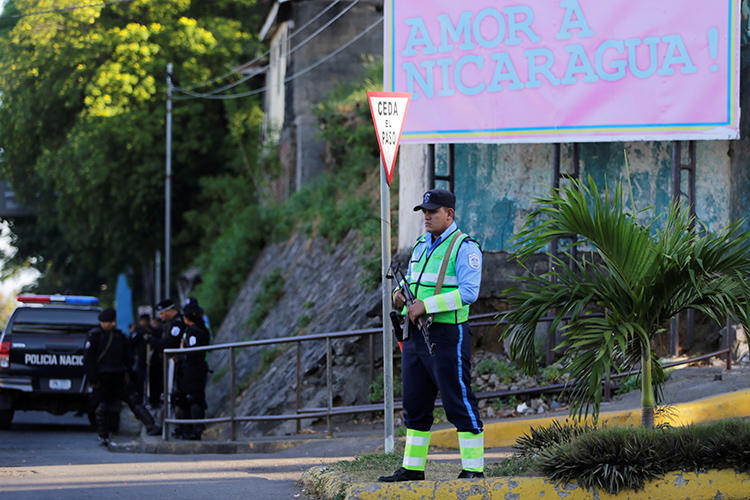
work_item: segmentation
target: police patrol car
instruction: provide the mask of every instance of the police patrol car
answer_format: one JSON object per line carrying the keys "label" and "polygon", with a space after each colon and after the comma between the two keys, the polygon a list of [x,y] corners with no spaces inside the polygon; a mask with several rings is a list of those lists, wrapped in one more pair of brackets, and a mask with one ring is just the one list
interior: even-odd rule
{"label": "police patrol car", "polygon": [[92,419],[88,404],[88,394],[83,368],[84,348],[88,331],[99,324],[98,315],[101,310],[96,297],[53,295],[20,295],[17,300],[23,304],[16,308],[9,319],[6,328],[0,336],[0,428],[8,428],[16,410],[42,410],[58,415],[71,411],[86,412]]}

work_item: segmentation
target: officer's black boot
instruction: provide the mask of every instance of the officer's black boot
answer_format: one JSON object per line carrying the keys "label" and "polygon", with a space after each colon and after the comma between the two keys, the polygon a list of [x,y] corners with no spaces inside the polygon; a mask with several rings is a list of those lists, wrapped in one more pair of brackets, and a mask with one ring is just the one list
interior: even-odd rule
{"label": "officer's black boot", "polygon": [[129,400],[131,410],[133,413],[146,427],[148,435],[157,435],[161,434],[161,428],[155,424],[153,417],[147,409],[141,404],[137,402],[135,396]]}
{"label": "officer's black boot", "polygon": [[[177,424],[171,436],[178,439],[187,439],[190,432],[190,426],[185,424]],[[178,419],[189,419],[190,415],[189,408],[182,406],[175,406],[175,417]]]}
{"label": "officer's black boot", "polygon": [[392,482],[411,481],[424,480],[425,478],[424,471],[409,470],[402,467],[397,470],[392,475],[388,476],[382,476],[378,477],[378,482]]}
{"label": "officer's black boot", "polygon": [[485,477],[483,473],[483,472],[470,471],[463,469],[462,470],[460,474],[459,473],[458,479],[470,479],[483,478]]}
{"label": "officer's black boot", "polygon": [[107,414],[107,407],[106,402],[100,402],[95,409],[95,422],[100,444],[104,446],[109,446],[109,441],[108,423]]}
{"label": "officer's black boot", "polygon": [[[203,431],[205,427],[203,424],[193,424],[190,428],[190,432],[186,436],[187,439],[192,440],[201,440],[201,436]],[[202,405],[197,403],[192,403],[190,409],[190,419],[203,419],[205,416],[205,411]]]}

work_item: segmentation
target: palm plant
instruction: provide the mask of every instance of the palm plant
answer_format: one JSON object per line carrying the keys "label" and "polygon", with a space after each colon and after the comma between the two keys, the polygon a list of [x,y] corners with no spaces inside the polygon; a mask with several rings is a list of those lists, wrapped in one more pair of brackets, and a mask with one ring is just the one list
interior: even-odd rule
{"label": "palm plant", "polygon": [[[694,221],[675,205],[669,208],[662,228],[658,228],[655,217],[645,224],[638,221],[634,207],[632,214],[625,211],[621,184],[613,193],[606,189],[601,194],[590,177],[587,184],[577,181],[536,200],[536,207],[526,218],[523,228],[515,237],[515,253],[521,263],[554,240],[576,234],[577,238],[560,257],[551,255],[553,265],[548,273],[517,278],[521,284],[506,291],[511,309],[499,316],[507,326],[501,336],[510,340],[510,353],[524,370],[531,373],[536,372],[535,329],[541,317],[553,315],[552,328],[561,328],[563,356],[571,362],[571,414],[598,414],[602,395],[602,376],[630,369],[641,369],[642,426],[654,428],[654,407],[661,395],[664,373],[657,357],[653,356],[653,339],[665,331],[664,327],[673,316],[690,308],[701,311],[721,325],[729,315],[736,317],[748,331],[750,324],[748,313],[750,258],[747,233],[736,222],[715,234],[693,227]],[[573,247],[588,251],[570,252]]]}

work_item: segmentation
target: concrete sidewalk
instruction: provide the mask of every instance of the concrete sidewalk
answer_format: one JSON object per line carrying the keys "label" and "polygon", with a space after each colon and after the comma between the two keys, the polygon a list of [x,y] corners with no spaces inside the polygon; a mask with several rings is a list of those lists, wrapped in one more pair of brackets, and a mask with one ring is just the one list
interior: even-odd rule
{"label": "concrete sidewalk", "polygon": [[[718,471],[692,475],[675,473],[662,481],[649,485],[649,490],[641,491],[635,496],[624,494],[618,496],[594,495],[573,485],[562,488],[543,478],[491,478],[473,481],[448,479],[428,470],[425,482],[392,484],[380,483],[345,483],[325,466],[309,468],[301,477],[306,491],[315,491],[324,498],[372,499],[399,498],[538,498],[543,491],[546,497],[574,500],[581,498],[649,498],[666,500],[673,498],[714,498],[718,491],[725,498],[749,498],[750,476]],[[337,456],[354,457],[381,449],[384,442],[382,424],[369,424],[348,427],[328,439],[324,433],[277,437],[266,437],[240,442],[214,441],[163,441],[156,437],[143,436],[121,442],[111,451],[163,454],[268,454],[281,457],[318,457],[322,459]],[[664,403],[670,405],[673,425],[750,415],[750,365],[744,364],[727,371],[723,366],[674,369],[664,388]],[[500,461],[511,454],[510,446],[533,425],[542,425],[553,418],[564,420],[568,415],[567,410],[527,418],[505,418],[485,422],[487,463]],[[640,424],[640,393],[635,391],[602,404],[602,417],[614,423]],[[429,458],[433,462],[448,462],[460,470],[460,458],[456,446],[456,433],[450,424],[435,425]]]}
{"label": "concrete sidewalk", "polygon": [[[342,431],[335,432],[334,438],[327,438],[324,433],[283,436],[268,436],[235,442],[214,440],[192,441],[173,440],[163,442],[160,437],[153,437],[142,434],[136,437],[116,440],[118,446],[112,448],[113,451],[163,454],[240,453],[273,453],[283,450],[289,450],[306,443],[313,447],[317,443],[348,443],[359,440],[383,439],[383,428],[377,424],[349,425]],[[750,364],[742,364],[727,370],[722,366],[690,367],[674,369],[664,387],[664,403],[672,406],[722,394],[730,393],[750,388]],[[531,425],[545,425],[552,419],[563,420],[569,416],[567,409],[538,415],[484,421],[486,433],[485,448],[502,448],[512,446],[516,438],[526,432]],[[601,413],[617,423],[638,424],[640,417],[640,391],[634,391],[601,404]],[[746,398],[740,396],[736,402],[725,407],[718,407],[717,412],[695,418],[685,414],[683,420],[673,421],[673,425],[743,414],[745,410],[744,398],[750,406],[750,395]],[[436,447],[457,448],[455,431],[449,423],[435,425],[431,443]],[[362,453],[374,450],[363,448]]]}

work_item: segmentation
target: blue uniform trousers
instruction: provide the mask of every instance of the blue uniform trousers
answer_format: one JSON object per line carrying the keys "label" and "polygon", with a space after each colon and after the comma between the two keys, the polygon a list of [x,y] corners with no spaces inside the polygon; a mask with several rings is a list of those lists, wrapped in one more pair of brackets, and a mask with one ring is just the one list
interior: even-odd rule
{"label": "blue uniform trousers", "polygon": [[471,364],[471,330],[467,323],[459,324],[433,323],[429,328],[431,340],[435,345],[434,356],[430,356],[422,334],[413,324],[409,323],[409,339],[403,344],[402,363],[402,381],[405,424],[407,428],[422,431],[429,431],[433,423],[434,402],[439,391],[448,420],[461,432],[479,433],[484,428],[479,416],[476,399],[471,389]]}

